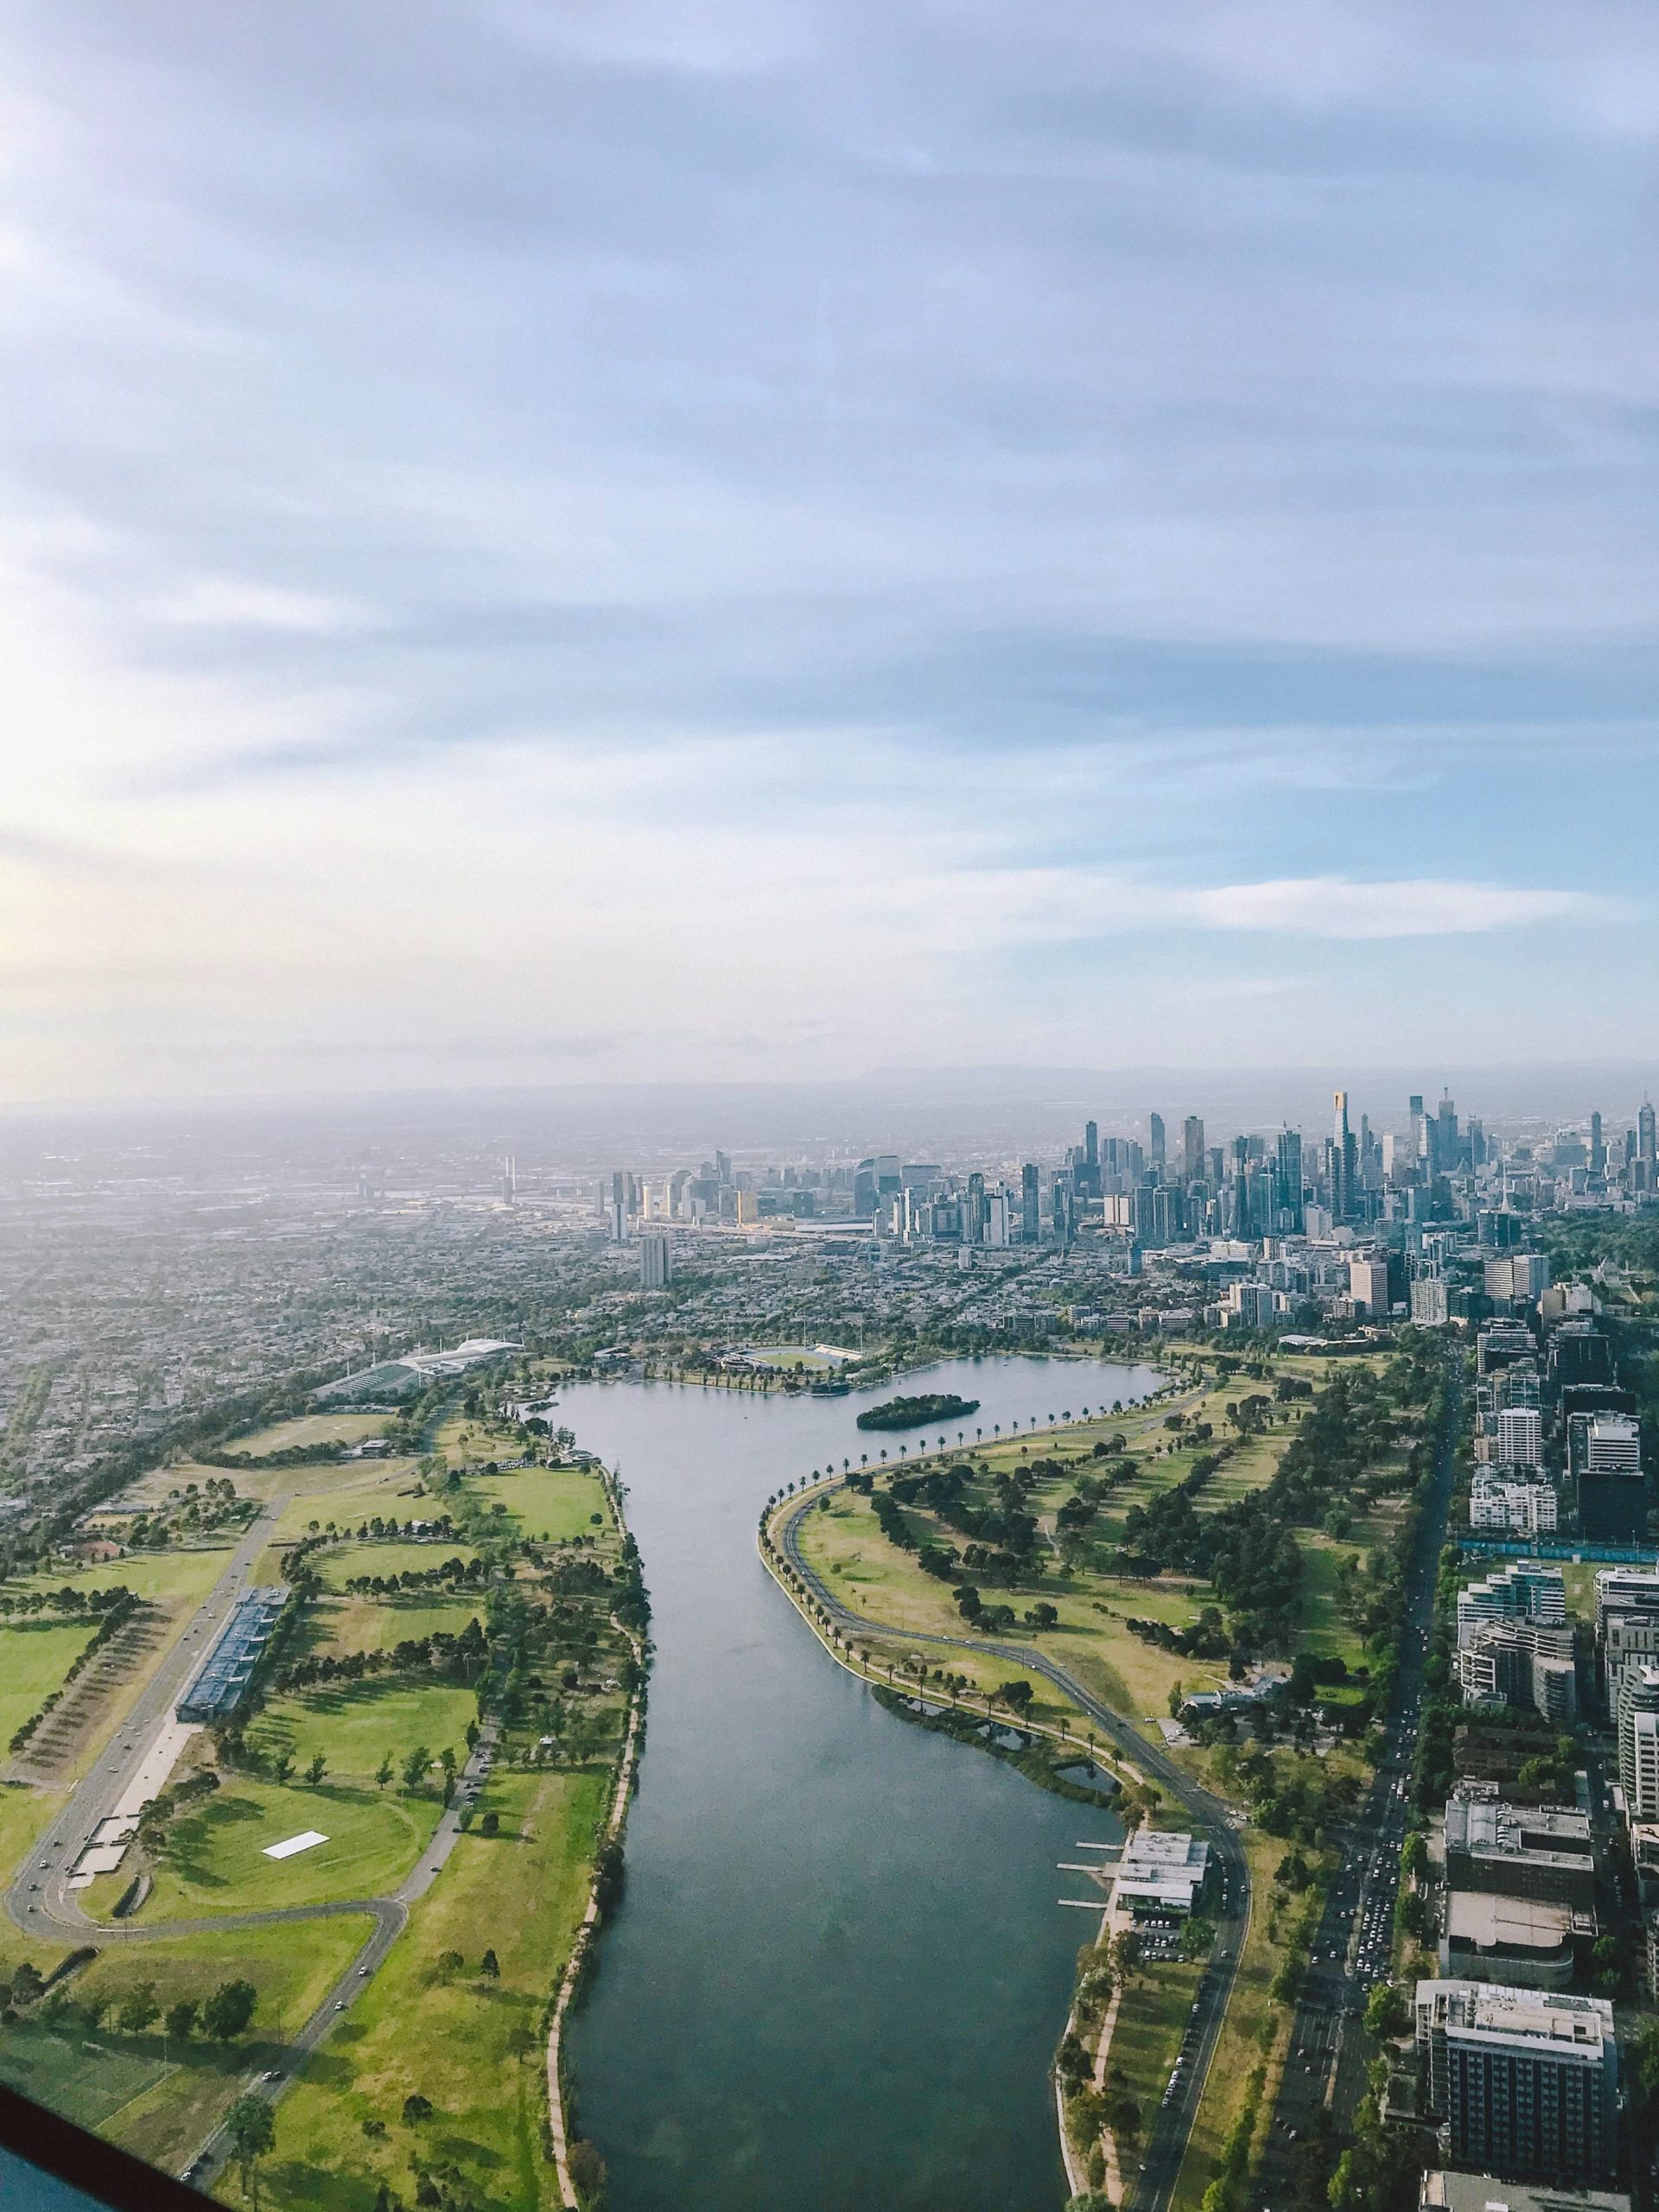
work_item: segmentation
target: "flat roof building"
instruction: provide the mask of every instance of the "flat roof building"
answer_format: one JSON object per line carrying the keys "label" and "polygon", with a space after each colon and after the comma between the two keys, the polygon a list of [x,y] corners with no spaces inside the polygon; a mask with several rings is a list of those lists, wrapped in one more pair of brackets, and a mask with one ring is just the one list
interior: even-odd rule
{"label": "flat roof building", "polygon": [[1522,1808],[1503,1802],[1452,1800],[1446,1804],[1444,1829],[1446,1880],[1451,1890],[1560,1903],[1592,1912],[1595,1886],[1594,1843],[1589,1815],[1575,1809]]}
{"label": "flat roof building", "polygon": [[286,1586],[276,1585],[250,1590],[239,1599],[202,1664],[180,1699],[175,1711],[180,1720],[211,1724],[236,1712],[245,1695],[254,1671],[290,1593]]}
{"label": "flat roof building", "polygon": [[1173,1914],[1181,1917],[1191,1914],[1207,1875],[1210,1847],[1188,1834],[1138,1830],[1126,1843],[1117,1866],[1113,1904],[1117,1910],[1135,1917]]}
{"label": "flat roof building", "polygon": [[1630,2212],[1630,2197],[1617,2192],[1524,2186],[1487,2175],[1432,2170],[1423,2176],[1420,2196],[1420,2212]]}
{"label": "flat roof building", "polygon": [[1616,2171],[1618,2063],[1612,2005],[1605,1999],[1470,1980],[1438,1979],[1417,1983],[1414,2010],[1418,2047],[1427,2056],[1430,2112],[1443,2123],[1446,2146],[1458,2164],[1520,2178],[1586,2183]]}

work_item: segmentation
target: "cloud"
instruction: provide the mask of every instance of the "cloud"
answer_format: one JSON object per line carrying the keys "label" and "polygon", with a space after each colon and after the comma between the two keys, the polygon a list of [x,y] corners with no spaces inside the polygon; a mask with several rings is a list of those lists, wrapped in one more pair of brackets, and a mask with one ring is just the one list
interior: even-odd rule
{"label": "cloud", "polygon": [[[210,1037],[266,1082],[336,1051],[476,1073],[593,1054],[641,1073],[833,1065],[848,1049],[911,1057],[975,1039],[1073,1064],[1076,1026],[1160,1042],[1186,1017],[1247,1058],[1369,1039],[1386,992],[1446,1050],[1478,1015],[1550,1049],[1659,1000],[1643,931],[1659,774],[1659,550],[1649,507],[1659,425],[1645,206],[1659,29],[1622,3],[1204,0],[1179,9],[1011,10],[992,0],[511,0],[311,11],[302,41],[258,10],[65,10],[28,0],[0,32],[0,750],[10,791],[0,867],[0,1015],[38,1024],[0,1083],[109,1089]],[[1617,958],[1585,958],[1587,931],[1623,931]]]}
{"label": "cloud", "polygon": [[1363,882],[1333,877],[1312,877],[1232,885],[1181,895],[1194,919],[1222,930],[1286,933],[1333,938],[1391,938],[1475,934],[1553,922],[1587,924],[1619,922],[1633,918],[1628,904],[1579,891],[1518,888],[1483,882],[1425,879]]}

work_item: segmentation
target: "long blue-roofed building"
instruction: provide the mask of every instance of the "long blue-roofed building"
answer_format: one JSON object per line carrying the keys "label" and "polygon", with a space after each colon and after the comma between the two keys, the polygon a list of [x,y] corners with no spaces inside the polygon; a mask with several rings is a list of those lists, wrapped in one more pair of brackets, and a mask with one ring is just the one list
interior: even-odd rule
{"label": "long blue-roofed building", "polygon": [[290,1593],[286,1585],[274,1585],[249,1590],[238,1601],[202,1665],[178,1701],[177,1713],[181,1720],[210,1724],[232,1715],[244,1700],[255,1669]]}

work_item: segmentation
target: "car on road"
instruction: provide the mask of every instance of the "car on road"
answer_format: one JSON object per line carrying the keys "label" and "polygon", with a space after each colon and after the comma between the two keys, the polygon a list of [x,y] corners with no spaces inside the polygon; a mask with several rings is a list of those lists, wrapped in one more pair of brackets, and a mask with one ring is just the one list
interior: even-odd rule
{"label": "car on road", "polygon": [[273,2068],[265,2070],[261,2078],[265,2083],[276,2083],[283,2079],[281,2069]]}

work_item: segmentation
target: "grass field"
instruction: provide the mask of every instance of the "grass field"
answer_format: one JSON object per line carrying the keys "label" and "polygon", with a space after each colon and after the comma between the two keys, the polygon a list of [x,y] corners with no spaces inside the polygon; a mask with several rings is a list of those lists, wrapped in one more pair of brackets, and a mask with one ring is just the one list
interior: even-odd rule
{"label": "grass field", "polygon": [[[316,1788],[291,1782],[285,1785],[238,1776],[171,1828],[142,1918],[149,1923],[372,1897],[392,1891],[413,1865],[436,1827],[442,1806],[435,1791],[405,1796],[395,1782],[385,1788],[326,1779]],[[310,1829],[321,1830],[329,1841],[282,1862],[264,1857],[264,1847]]]}
{"label": "grass field", "polygon": [[90,1621],[69,1624],[42,1620],[22,1624],[9,1622],[0,1624],[0,1755],[17,1728],[39,1709],[47,1696],[62,1687],[69,1668],[90,1643],[95,1630]]}
{"label": "grass field", "polygon": [[344,1654],[391,1649],[402,1641],[440,1633],[459,1634],[473,1618],[484,1618],[484,1600],[481,1592],[459,1597],[423,1596],[386,1600],[352,1596],[321,1599],[306,1617],[302,1649],[307,1652]]}
{"label": "grass field", "polygon": [[130,1553],[105,1565],[81,1567],[16,1579],[7,1586],[9,1593],[49,1592],[59,1588],[100,1589],[119,1585],[131,1589],[141,1599],[169,1608],[198,1604],[225,1569],[234,1546],[229,1536],[207,1540],[201,1548],[171,1547],[159,1551]]}
{"label": "grass field", "polygon": [[1142,2143],[1149,2139],[1178,2055],[1204,1967],[1198,1963],[1159,1961],[1142,1969],[1143,1975],[1123,1993],[1110,2045],[1109,2065],[1113,2071],[1121,2069],[1141,2110]]}
{"label": "grass field", "polygon": [[136,2036],[109,2024],[91,2034],[80,2020],[66,2021],[55,2031],[38,2018],[24,2018],[0,2038],[0,2078],[143,2158],[177,2167],[181,2145],[200,2143],[251,2073],[282,2061],[282,2039],[308,2016],[372,1929],[367,1917],[346,1916],[312,1923],[299,1943],[289,1929],[257,1929],[146,1944],[140,1951],[108,1950],[70,1985],[78,2003],[97,1995],[116,2006],[140,1980],[151,1980],[162,2008],[184,1997],[200,2002],[224,1981],[246,1978],[260,1994],[249,2034],[222,2046],[201,2038],[163,2040],[159,2025]]}
{"label": "grass field", "polygon": [[230,1440],[225,1448],[233,1454],[257,1459],[285,1451],[339,1445],[352,1446],[385,1434],[389,1416],[378,1414],[337,1412],[299,1416]]}
{"label": "grass field", "polygon": [[505,1506],[507,1516],[519,1533],[529,1537],[559,1541],[578,1535],[613,1535],[613,1521],[597,1475],[582,1469],[530,1468],[514,1473],[467,1478],[465,1492],[488,1510],[499,1503]]}
{"label": "grass field", "polygon": [[62,1792],[32,1788],[21,1784],[0,1784],[0,1887],[8,1882],[62,1801]]}
{"label": "grass field", "polygon": [[[601,1773],[504,1773],[492,1779],[482,1804],[499,1813],[502,1834],[493,1839],[470,1830],[359,2005],[330,2038],[278,2111],[276,2149],[264,2174],[264,2196],[275,2212],[311,2212],[325,2200],[334,2212],[372,2212],[378,2184],[406,2193],[411,2137],[399,2119],[404,2097],[419,2091],[436,2107],[417,2140],[423,2161],[458,2166],[475,2201],[524,2212],[556,2202],[551,2168],[542,2157],[542,2015],[585,1902],[588,1866],[607,1785]],[[478,1968],[486,1947],[499,1955],[499,1980],[486,1980]],[[436,1964],[446,1949],[461,1953],[464,1967],[451,1975]],[[384,2125],[384,2141],[365,2136],[365,2121]]]}
{"label": "grass field", "polygon": [[476,1556],[475,1548],[460,1541],[423,1543],[397,1541],[353,1543],[323,1550],[315,1555],[316,1568],[325,1590],[342,1592],[349,1580],[363,1575],[392,1576],[410,1570],[421,1574],[457,1557],[468,1563]]}
{"label": "grass field", "polygon": [[285,1748],[301,1770],[321,1751],[333,1775],[361,1778],[373,1776],[388,1751],[397,1759],[423,1742],[435,1753],[448,1745],[464,1752],[466,1724],[475,1716],[475,1697],[464,1688],[442,1683],[370,1680],[363,1683],[320,1688],[276,1700],[248,1731],[249,1743],[264,1756]]}

